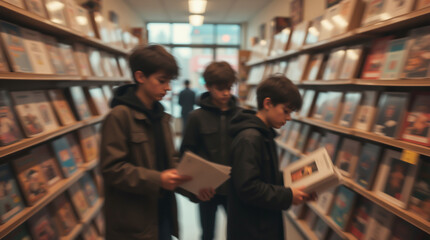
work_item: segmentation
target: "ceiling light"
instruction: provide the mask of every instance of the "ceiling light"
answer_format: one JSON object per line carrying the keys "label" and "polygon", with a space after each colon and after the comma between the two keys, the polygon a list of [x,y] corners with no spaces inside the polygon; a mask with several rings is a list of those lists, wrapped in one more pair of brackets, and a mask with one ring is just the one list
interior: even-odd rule
{"label": "ceiling light", "polygon": [[200,15],[190,15],[189,17],[189,21],[191,25],[195,26],[199,26],[203,24],[204,18],[204,16]]}
{"label": "ceiling light", "polygon": [[193,14],[202,14],[204,13],[206,9],[207,1],[205,0],[189,0],[188,2],[189,8],[189,12]]}

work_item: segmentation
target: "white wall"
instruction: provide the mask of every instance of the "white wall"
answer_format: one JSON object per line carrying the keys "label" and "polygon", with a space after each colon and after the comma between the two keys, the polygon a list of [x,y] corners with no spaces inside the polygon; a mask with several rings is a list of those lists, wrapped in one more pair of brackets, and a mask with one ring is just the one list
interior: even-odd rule
{"label": "white wall", "polygon": [[[259,35],[259,28],[262,23],[266,23],[266,36],[269,36],[270,32],[270,22],[273,18],[277,16],[286,17],[290,16],[290,4],[291,0],[274,0],[267,5],[267,6],[257,13],[255,17],[250,20],[247,25],[245,34],[246,38],[244,49],[251,47],[250,46],[250,38]],[[320,15],[322,15],[325,8],[325,0],[304,0],[304,20],[307,21],[312,19]]]}

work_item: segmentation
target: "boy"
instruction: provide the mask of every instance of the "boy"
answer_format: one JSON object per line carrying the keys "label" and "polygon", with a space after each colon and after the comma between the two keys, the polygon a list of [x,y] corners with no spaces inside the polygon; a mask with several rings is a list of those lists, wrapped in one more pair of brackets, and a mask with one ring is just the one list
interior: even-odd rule
{"label": "boy", "polygon": [[[129,61],[135,83],[122,86],[116,89],[111,105],[112,109],[104,121],[102,129],[101,158],[101,167],[105,185],[105,201],[104,210],[106,221],[106,239],[149,239],[158,240],[171,239],[171,235],[178,236],[178,227],[175,195],[172,191],[181,184],[190,180],[190,176],[180,176],[175,169],[173,141],[170,126],[170,117],[159,102],[170,89],[170,81],[178,75],[178,67],[174,58],[162,47],[158,45],[150,45],[146,47],[137,47],[130,56]],[[200,191],[199,200],[208,200],[211,196],[210,192]]]}
{"label": "boy", "polygon": [[185,79],[184,84],[185,88],[180,92],[178,102],[181,107],[182,127],[182,131],[185,131],[185,128],[189,113],[193,110],[195,102],[195,96],[196,98],[194,91],[190,89],[190,81]]}
{"label": "boy", "polygon": [[276,134],[273,128],[279,129],[290,119],[291,112],[300,109],[302,102],[300,94],[296,86],[284,76],[271,76],[257,87],[257,95],[258,111],[244,110],[237,114],[230,123],[230,133],[235,137],[231,146],[232,152],[231,156],[232,164],[231,183],[229,201],[227,239],[232,240],[251,239],[260,240],[264,239],[279,240],[284,239],[282,216],[281,210],[286,210],[293,204],[298,204],[314,197],[303,192],[299,189],[285,188],[283,184],[283,176],[279,170],[279,166],[274,139]]}
{"label": "boy", "polygon": [[[231,119],[238,111],[237,102],[236,98],[232,96],[230,91],[232,85],[236,80],[236,73],[227,62],[213,62],[206,67],[203,75],[208,92],[203,93],[198,104],[202,107],[191,112],[185,130],[181,147],[181,153],[189,150],[209,161],[225,165],[230,165],[228,158],[230,146],[232,140],[228,133],[228,126]],[[215,218],[218,205],[222,205],[227,212],[227,185],[229,184],[225,183],[216,189],[216,193],[212,200],[205,202],[199,204],[201,227],[203,240],[212,240],[214,236]]]}

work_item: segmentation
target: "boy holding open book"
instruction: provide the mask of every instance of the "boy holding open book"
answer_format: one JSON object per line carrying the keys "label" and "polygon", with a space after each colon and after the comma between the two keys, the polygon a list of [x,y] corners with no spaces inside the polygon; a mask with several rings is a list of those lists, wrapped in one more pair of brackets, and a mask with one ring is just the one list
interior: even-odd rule
{"label": "boy holding open book", "polygon": [[273,128],[281,128],[287,121],[291,120],[291,112],[301,109],[302,101],[298,88],[286,77],[280,76],[271,76],[260,84],[257,89],[257,97],[258,111],[243,110],[232,119],[230,126],[230,132],[234,139],[231,146],[231,159],[232,163],[231,184],[229,197],[227,240],[248,239],[264,239],[279,240],[284,239],[282,216],[282,210],[286,210],[293,204],[299,204],[314,199],[316,195],[303,192],[303,188],[285,188],[282,174],[279,170],[279,164],[274,139],[276,134]]}

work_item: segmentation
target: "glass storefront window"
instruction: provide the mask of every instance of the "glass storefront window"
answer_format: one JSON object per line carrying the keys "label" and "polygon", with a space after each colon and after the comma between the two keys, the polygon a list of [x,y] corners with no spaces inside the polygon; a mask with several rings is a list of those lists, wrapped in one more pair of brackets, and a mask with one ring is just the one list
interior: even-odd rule
{"label": "glass storefront window", "polygon": [[173,29],[173,36],[172,43],[175,44],[214,44],[214,25],[210,24],[204,24],[200,26],[193,26],[189,24],[185,23],[172,23]]}
{"label": "glass storefront window", "polygon": [[216,24],[216,29],[217,39],[216,44],[225,45],[239,45],[240,43],[240,27],[239,25],[225,24],[218,24],[217,26]]}
{"label": "glass storefront window", "polygon": [[149,23],[147,24],[148,34],[148,39],[149,43],[166,44],[170,43],[171,41],[171,24],[167,23]]}

